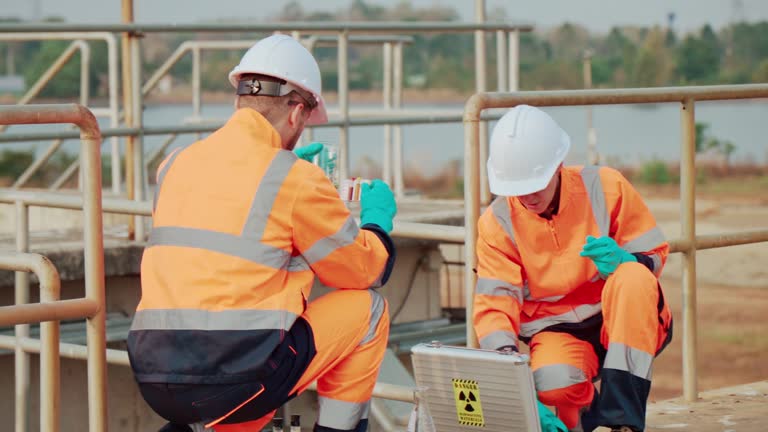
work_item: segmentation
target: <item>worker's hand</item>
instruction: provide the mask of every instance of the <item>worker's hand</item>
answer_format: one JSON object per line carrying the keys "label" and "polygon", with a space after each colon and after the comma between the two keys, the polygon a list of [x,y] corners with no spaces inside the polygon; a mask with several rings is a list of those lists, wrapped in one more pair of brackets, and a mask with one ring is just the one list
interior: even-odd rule
{"label": "worker's hand", "polygon": [[306,146],[294,149],[294,152],[297,157],[306,161],[311,162],[315,155],[317,155],[323,148],[323,144],[318,142],[314,142]]}
{"label": "worker's hand", "polygon": [[377,225],[382,228],[385,232],[390,233],[393,228],[392,221],[397,212],[394,196],[388,185],[379,179],[375,179],[368,184],[362,184],[362,188],[360,201],[361,211],[361,221],[363,225],[370,223]]}
{"label": "worker's hand", "polygon": [[596,238],[592,236],[588,236],[585,244],[579,256],[590,258],[595,264],[601,277],[606,278],[615,272],[616,268],[622,263],[627,262],[637,262],[637,258],[633,255],[618,246],[614,239],[606,236]]}

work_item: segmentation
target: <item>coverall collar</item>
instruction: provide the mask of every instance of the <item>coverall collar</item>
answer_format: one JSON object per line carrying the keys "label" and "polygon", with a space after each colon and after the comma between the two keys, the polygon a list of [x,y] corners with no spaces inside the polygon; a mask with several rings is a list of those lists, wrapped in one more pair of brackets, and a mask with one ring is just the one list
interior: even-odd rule
{"label": "coverall collar", "polygon": [[[562,214],[566,210],[571,199],[571,194],[574,189],[574,182],[581,181],[574,174],[573,168],[563,166],[560,172],[559,193],[554,196],[553,199],[559,199],[559,204],[556,206],[557,210],[551,217],[555,218]],[[526,209],[517,197],[509,197],[508,200],[511,208],[535,218],[543,220],[547,220],[547,219]]]}
{"label": "coverall collar", "polygon": [[227,126],[241,129],[250,136],[254,137],[253,142],[260,144],[266,144],[270,147],[275,148],[282,149],[282,139],[272,124],[259,112],[249,107],[245,107],[237,109],[227,122]]}

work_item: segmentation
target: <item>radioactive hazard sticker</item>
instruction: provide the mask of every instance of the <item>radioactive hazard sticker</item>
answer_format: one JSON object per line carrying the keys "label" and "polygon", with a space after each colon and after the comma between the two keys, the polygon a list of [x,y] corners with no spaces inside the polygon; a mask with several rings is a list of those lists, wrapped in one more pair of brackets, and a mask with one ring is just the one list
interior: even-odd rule
{"label": "radioactive hazard sticker", "polygon": [[483,414],[478,384],[475,380],[452,379],[454,393],[458,420],[461,425],[481,427],[485,427],[485,422]]}

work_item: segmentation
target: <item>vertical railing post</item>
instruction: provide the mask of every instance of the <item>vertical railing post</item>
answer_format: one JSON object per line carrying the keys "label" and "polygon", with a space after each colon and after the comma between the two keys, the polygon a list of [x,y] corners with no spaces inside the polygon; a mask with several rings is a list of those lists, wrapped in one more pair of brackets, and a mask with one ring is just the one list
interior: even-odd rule
{"label": "vertical railing post", "polygon": [[347,179],[350,175],[349,132],[349,97],[348,90],[349,86],[348,77],[348,41],[349,35],[347,30],[341,30],[338,35],[338,101],[342,124],[340,128],[339,153],[339,179]]}
{"label": "vertical railing post", "polygon": [[[392,43],[387,42],[383,44],[383,107],[386,112],[392,110],[393,64],[393,48]],[[393,150],[392,125],[388,124],[384,126],[384,133],[383,140],[384,148],[382,166],[382,180],[392,187],[392,166]]]}
{"label": "vertical railing post", "polygon": [[[133,68],[131,64],[132,58],[131,51],[134,35],[129,31],[122,34],[122,81],[124,122],[126,127],[133,127],[134,102],[133,97],[134,93],[132,89],[133,82],[132,75]],[[135,137],[131,135],[126,136],[125,161],[125,173],[126,191],[127,198],[131,200],[135,198],[134,179],[134,153]],[[134,18],[133,9],[133,0],[122,0],[122,22],[125,24],[131,24]],[[128,239],[135,239],[135,218],[129,218],[128,223]]]}
{"label": "vertical railing post", "polygon": [[[192,49],[192,98],[193,118],[196,122],[201,118],[201,50],[199,45],[194,45]],[[196,134],[199,140],[200,134]]]}
{"label": "vertical railing post", "polygon": [[[120,121],[119,116],[118,87],[119,72],[118,71],[118,51],[116,41],[112,35],[107,39],[108,57],[109,104],[110,120],[110,126],[114,128],[119,126]],[[116,137],[111,137],[111,167],[112,193],[116,196],[120,194],[122,179],[122,172],[119,139]]]}
{"label": "vertical railing post", "polygon": [[[588,156],[587,163],[591,165],[597,165],[599,162],[599,155],[596,146],[596,134],[593,125],[593,105],[588,105],[584,108],[586,109],[587,127],[587,144]],[[592,51],[588,49],[583,52],[583,80],[585,89],[592,89],[592,70],[591,65]]]}
{"label": "vertical railing post", "polygon": [[103,229],[101,191],[100,134],[96,126],[95,130],[81,130],[81,163],[85,181],[83,191],[84,256],[84,273],[86,298],[96,301],[100,308],[96,314],[86,320],[86,331],[88,355],[89,432],[105,432],[107,428],[107,387],[106,383],[105,292],[104,266]]}
{"label": "vertical railing post", "polygon": [[[90,49],[90,45],[84,41],[77,41],[80,45],[81,62],[80,85],[80,104],[83,106],[89,106],[89,98],[90,94],[89,83],[90,82],[89,75],[90,60],[91,56]],[[81,189],[83,181],[82,174],[82,170],[79,170],[78,183],[78,189]]]}
{"label": "vertical railing post", "polygon": [[[395,167],[394,177],[394,192],[396,197],[401,198],[404,196],[404,167],[403,144],[403,137],[401,125],[394,125],[392,130],[394,143],[393,144],[393,163]],[[394,47],[393,60],[393,99],[392,104],[394,109],[398,109],[402,108],[403,91],[403,42],[397,42]]]}
{"label": "vertical railing post", "polygon": [[[133,104],[133,117],[134,125],[142,131],[143,123],[143,95],[141,89],[141,71],[140,42],[139,38],[134,38],[131,45],[132,87],[133,94],[132,98]],[[133,178],[134,183],[133,188],[136,201],[143,201],[145,196],[145,183],[144,156],[143,133],[139,132],[135,139],[133,150],[133,167],[134,171]],[[144,216],[135,216],[135,239],[139,241],[143,241],[145,236],[144,221]]]}
{"label": "vertical railing post", "polygon": [[[21,347],[21,339],[29,336],[29,324],[20,324],[15,326],[15,334],[17,341],[14,360],[15,366],[15,432],[27,432],[29,428],[30,355]],[[16,252],[28,252],[29,246],[29,221],[28,207],[22,202],[17,201],[15,205],[16,213]],[[30,302],[30,286],[29,273],[18,270],[15,274],[15,304],[24,304]]]}
{"label": "vertical railing post", "polygon": [[[46,432],[58,432],[60,427],[60,324],[57,320],[40,322],[41,353],[40,358],[40,430]],[[60,299],[60,278],[53,267],[55,276],[48,280],[40,280],[40,303],[55,302]]]}
{"label": "vertical railing post", "polygon": [[476,275],[474,271],[476,264],[477,223],[480,215],[480,200],[479,155],[482,144],[480,140],[480,117],[482,106],[478,107],[478,96],[474,95],[467,103],[463,120],[465,133],[464,162],[465,239],[464,252],[465,269],[464,274],[465,305],[466,315],[465,320],[467,324],[466,333],[466,347],[479,347],[473,323],[473,306]]}
{"label": "vertical railing post", "polygon": [[517,92],[519,88],[519,30],[515,29],[509,32],[509,41],[508,45],[509,51],[509,64],[508,68],[509,76],[508,87],[510,92]]}
{"label": "vertical railing post", "polygon": [[[475,69],[476,93],[484,93],[487,89],[487,61],[485,32],[482,30],[475,30]],[[480,179],[480,199],[482,203],[486,203],[490,201],[490,195],[486,173],[486,166],[484,162],[487,158],[488,152],[488,126],[487,122],[480,123],[479,137],[480,149],[479,157],[480,169],[479,173]],[[477,24],[482,24],[486,21],[485,0],[475,0],[475,15]]]}
{"label": "vertical railing post", "polygon": [[507,57],[508,53],[507,46],[507,36],[505,30],[497,30],[496,34],[497,46],[497,57],[496,61],[497,65],[497,87],[499,92],[504,92],[508,91],[508,81],[509,75],[507,71],[509,64]]}
{"label": "vertical railing post", "polygon": [[696,177],[695,168],[695,141],[696,137],[695,118],[695,100],[689,97],[684,100],[681,107],[682,136],[681,149],[680,195],[681,201],[681,232],[684,243],[682,275],[683,305],[683,392],[685,400],[692,402],[698,398],[697,381],[697,334],[696,293],[695,190]]}

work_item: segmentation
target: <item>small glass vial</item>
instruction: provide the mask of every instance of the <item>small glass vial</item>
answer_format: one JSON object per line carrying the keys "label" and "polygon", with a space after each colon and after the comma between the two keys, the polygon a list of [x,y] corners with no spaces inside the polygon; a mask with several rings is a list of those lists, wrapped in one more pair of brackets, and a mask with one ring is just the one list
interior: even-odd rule
{"label": "small glass vial", "polygon": [[324,144],[323,149],[320,154],[318,165],[322,168],[326,175],[331,181],[335,189],[339,189],[340,181],[338,167],[338,148],[334,145]]}
{"label": "small glass vial", "polygon": [[301,431],[300,422],[300,415],[293,415],[291,416],[290,427],[290,432],[299,432]]}
{"label": "small glass vial", "polygon": [[272,432],[283,432],[283,426],[284,422],[282,417],[274,417],[272,421]]}

